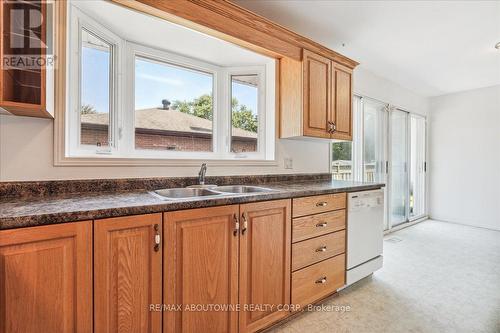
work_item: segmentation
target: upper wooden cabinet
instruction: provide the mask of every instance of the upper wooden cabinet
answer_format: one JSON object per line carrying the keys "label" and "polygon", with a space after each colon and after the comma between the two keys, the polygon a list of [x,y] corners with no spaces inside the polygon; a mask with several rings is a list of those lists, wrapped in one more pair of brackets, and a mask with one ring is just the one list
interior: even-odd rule
{"label": "upper wooden cabinet", "polygon": [[331,66],[332,62],[329,59],[305,50],[304,49],[303,60],[303,94],[304,98],[303,103],[303,131],[305,136],[330,138],[329,127],[331,123]]}
{"label": "upper wooden cabinet", "polygon": [[10,113],[17,115],[49,118],[53,118],[53,75],[50,63],[53,59],[46,53],[50,44],[48,36],[50,32],[47,28],[51,26],[48,21],[53,16],[49,13],[53,8],[54,4],[39,0],[32,0],[28,1],[1,1],[0,6],[0,53],[1,57],[0,68],[0,107]]}
{"label": "upper wooden cabinet", "polygon": [[94,222],[94,310],[95,332],[122,333],[160,333],[162,328],[161,321],[161,312],[150,311],[150,305],[162,304],[162,249],[160,244],[162,231],[162,214],[150,214],[98,220]]}
{"label": "upper wooden cabinet", "polygon": [[332,106],[331,110],[332,114],[331,119],[335,126],[332,134],[332,138],[337,139],[352,140],[352,80],[352,69],[339,64],[333,63],[332,80]]}
{"label": "upper wooden cabinet", "polygon": [[67,224],[0,231],[0,333],[18,332],[29,333],[42,332],[65,333],[73,332],[82,333],[92,333],[92,223],[88,221]]}
{"label": "upper wooden cabinet", "polygon": [[302,62],[288,58],[282,58],[280,62],[280,138],[299,137],[309,137],[346,140],[352,140],[352,69],[336,62],[328,58],[304,49]]}

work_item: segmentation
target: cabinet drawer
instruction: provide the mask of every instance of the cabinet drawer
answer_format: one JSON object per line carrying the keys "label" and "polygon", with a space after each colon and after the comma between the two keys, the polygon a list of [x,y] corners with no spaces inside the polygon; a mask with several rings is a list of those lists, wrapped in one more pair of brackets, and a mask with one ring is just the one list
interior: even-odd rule
{"label": "cabinet drawer", "polygon": [[292,239],[293,243],[303,240],[333,232],[345,229],[346,223],[346,214],[344,209],[336,211],[298,218],[292,220]]}
{"label": "cabinet drawer", "polygon": [[345,252],[345,238],[346,234],[344,230],[314,238],[293,244],[292,247],[292,270],[294,271],[331,257],[338,255]]}
{"label": "cabinet drawer", "polygon": [[292,304],[299,304],[303,306],[314,302],[334,292],[345,284],[345,253],[292,273]]}
{"label": "cabinet drawer", "polygon": [[293,216],[291,217],[296,217],[320,213],[334,210],[343,209],[346,207],[346,193],[339,193],[337,194],[332,194],[298,198],[293,199],[292,212]]}

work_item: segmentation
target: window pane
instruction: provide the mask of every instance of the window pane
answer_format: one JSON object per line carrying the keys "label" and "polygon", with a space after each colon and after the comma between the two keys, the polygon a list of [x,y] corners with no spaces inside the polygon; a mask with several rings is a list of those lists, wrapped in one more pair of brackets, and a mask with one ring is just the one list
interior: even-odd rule
{"label": "window pane", "polygon": [[391,150],[391,176],[390,195],[391,213],[390,217],[392,225],[393,226],[406,222],[406,216],[408,185],[407,162],[407,135],[408,131],[407,124],[408,113],[401,111],[393,110],[390,117],[391,127],[391,136],[390,140]]}
{"label": "window pane", "polygon": [[81,35],[82,44],[81,49],[81,94],[80,117],[81,121],[80,142],[85,145],[106,146],[109,144],[110,103],[110,91],[111,83],[110,79],[112,48],[110,44],[82,28]]}
{"label": "window pane", "polygon": [[385,114],[385,104],[368,99],[363,99],[363,113],[364,121],[363,125],[364,133],[364,143],[363,147],[364,154],[363,158],[364,162],[363,169],[363,181],[375,182],[373,181],[381,182],[385,180],[384,166],[385,160],[385,155],[384,134],[385,128],[384,124]]}
{"label": "window pane", "polygon": [[258,134],[258,75],[233,75],[231,78],[231,109],[232,113],[231,148],[232,153],[255,152],[258,150],[257,140]]}
{"label": "window pane", "polygon": [[353,171],[352,148],[352,142],[334,142],[332,145],[332,167],[333,179],[338,180],[353,180]]}
{"label": "window pane", "polygon": [[213,134],[213,75],[140,57],[136,57],[135,62],[135,149],[186,151],[204,151],[208,152],[213,150],[212,138]]}
{"label": "window pane", "polygon": [[425,212],[425,171],[424,167],[425,159],[425,119],[414,115],[411,116],[410,135],[410,189],[409,187],[410,193],[410,217],[417,217],[423,215]]}

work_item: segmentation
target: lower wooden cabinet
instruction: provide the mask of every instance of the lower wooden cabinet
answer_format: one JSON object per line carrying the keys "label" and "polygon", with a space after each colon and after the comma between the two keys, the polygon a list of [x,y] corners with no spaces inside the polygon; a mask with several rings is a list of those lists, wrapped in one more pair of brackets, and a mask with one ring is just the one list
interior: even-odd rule
{"label": "lower wooden cabinet", "polygon": [[[332,293],[345,284],[345,229],[345,213],[343,209],[329,212],[295,218],[292,237],[292,199],[287,199],[171,212],[122,217],[38,227],[0,231],[0,333],[21,332],[48,332],[169,333],[186,332],[243,333],[261,330],[288,316],[295,304],[306,305]],[[304,200],[295,200],[294,203],[315,203],[322,196]],[[319,224],[323,232],[318,234],[315,229]]]}
{"label": "lower wooden cabinet", "polygon": [[333,293],[338,289],[345,285],[345,254],[342,254],[335,257],[331,258],[297,271],[292,274],[292,304],[300,304],[302,307],[308,304],[313,303]]}
{"label": "lower wooden cabinet", "polygon": [[164,303],[168,306],[180,306],[180,309],[165,312],[164,319],[165,332],[253,332],[267,326],[289,314],[278,307],[290,304],[290,273],[291,223],[290,200],[274,201],[172,212],[164,213],[165,230]]}
{"label": "lower wooden cabinet", "polygon": [[240,295],[239,303],[242,307],[239,320],[240,332],[253,332],[269,325],[288,315],[288,310],[282,306],[290,304],[290,286],[291,270],[290,266],[291,250],[291,200],[280,200],[245,204],[240,206],[241,223],[239,275]]}
{"label": "lower wooden cabinet", "polygon": [[[165,227],[164,232],[165,236],[164,297],[164,303],[171,308],[164,312],[164,332],[177,332],[232,333],[238,331],[238,313],[236,309],[238,302],[238,261],[239,233],[237,229],[237,223],[239,212],[239,205],[226,206],[170,212],[164,214]],[[225,309],[218,306],[234,307]]]}
{"label": "lower wooden cabinet", "polygon": [[20,332],[24,333],[37,332],[66,333],[75,332],[82,333],[92,332],[92,222],[82,222],[0,231],[0,333]]}
{"label": "lower wooden cabinet", "polygon": [[94,332],[124,333],[161,332],[162,326],[160,312],[150,311],[150,304],[162,304],[162,249],[160,244],[162,229],[162,214],[157,214],[142,215],[113,218],[94,221]]}
{"label": "lower wooden cabinet", "polygon": [[292,224],[292,272],[292,304],[303,307],[307,305],[318,301],[332,294],[345,285],[346,259],[346,193],[330,194],[297,198],[292,200],[293,219]]}

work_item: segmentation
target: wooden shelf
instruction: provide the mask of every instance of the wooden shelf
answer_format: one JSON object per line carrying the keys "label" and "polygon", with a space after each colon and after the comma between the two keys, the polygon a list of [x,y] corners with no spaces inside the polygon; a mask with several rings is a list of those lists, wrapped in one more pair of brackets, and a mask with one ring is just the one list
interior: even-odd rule
{"label": "wooden shelf", "polygon": [[[13,114],[17,115],[39,117],[53,117],[51,112],[47,108],[47,77],[46,68],[32,68],[28,66],[24,67],[22,64],[18,66],[6,67],[3,60],[0,64],[1,75],[0,76],[0,107]],[[47,8],[45,3],[41,0],[25,1],[27,0],[18,0],[16,1],[3,1],[0,5],[0,16],[2,19],[0,26],[0,54],[8,56],[14,56],[20,59],[30,60],[33,56],[40,57],[47,57],[43,48],[38,49],[29,47],[23,48],[11,48],[9,44],[11,36],[17,36],[21,37],[25,40],[35,41],[40,47],[47,40],[46,21],[34,32],[41,37],[39,39],[29,36],[30,31],[19,26],[19,31],[10,31],[11,27],[11,18],[9,13],[11,9],[22,10],[27,10],[40,9],[45,18]],[[21,22],[12,22],[15,24],[21,24]],[[29,44],[33,47],[33,42]]]}

